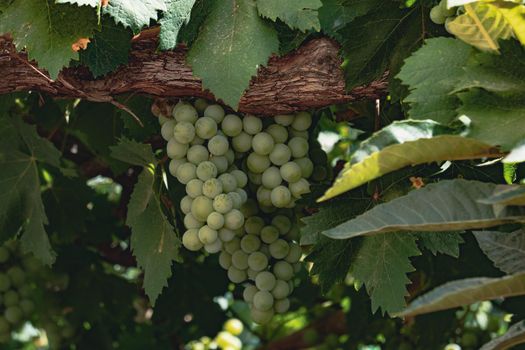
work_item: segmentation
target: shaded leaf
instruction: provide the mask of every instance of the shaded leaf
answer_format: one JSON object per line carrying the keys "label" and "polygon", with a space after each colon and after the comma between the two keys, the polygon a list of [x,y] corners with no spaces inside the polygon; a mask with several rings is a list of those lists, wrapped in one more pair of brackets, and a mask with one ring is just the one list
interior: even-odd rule
{"label": "shaded leaf", "polygon": [[305,31],[312,29],[319,31],[320,29],[320,25],[317,11],[322,5],[321,0],[303,0],[299,1],[293,0],[288,1],[274,0],[256,0],[258,11],[261,16],[268,18],[275,22],[278,18],[284,22],[290,27]]}
{"label": "shaded leaf", "polygon": [[159,43],[160,50],[167,50],[175,48],[177,44],[178,33],[183,24],[187,24],[190,18],[191,12],[196,0],[167,0],[166,2],[167,10],[159,21],[160,26]]}
{"label": "shaded leaf", "polygon": [[118,144],[118,145],[110,147],[111,151],[111,156],[114,158],[133,165],[147,167],[151,167],[151,165],[156,165],[157,161],[155,157],[149,144],[144,144],[131,140],[124,138],[122,138]]}
{"label": "shaded leaf", "polygon": [[493,261],[495,266],[504,272],[511,274],[525,271],[525,232],[522,228],[511,233],[495,231],[479,231],[473,232],[481,249],[490,260]]}
{"label": "shaded leaf", "polygon": [[525,186],[517,186],[519,185],[509,186],[501,185],[497,186],[492,194],[486,198],[479,199],[479,203],[497,205],[495,204],[504,205],[525,205]]}
{"label": "shaded leaf", "polygon": [[337,31],[356,18],[364,15],[376,7],[381,1],[379,0],[370,1],[348,0],[322,0],[322,6],[318,10],[321,29],[326,33],[337,37]]}
{"label": "shaded leaf", "polygon": [[149,25],[151,20],[157,20],[158,16],[157,11],[167,11],[166,1],[162,0],[110,0],[107,6],[103,7],[103,13],[112,16],[116,24],[121,24],[125,27],[129,27],[136,34],[144,27]]}
{"label": "shaded leaf", "polygon": [[498,337],[483,345],[479,350],[505,350],[515,346],[516,345],[525,343],[525,321],[520,321],[510,327],[504,335]]}
{"label": "shaded leaf", "polygon": [[459,245],[464,242],[463,238],[459,232],[429,232],[427,233],[418,234],[418,242],[425,248],[431,251],[433,255],[441,254],[445,254],[458,258],[460,253]]}

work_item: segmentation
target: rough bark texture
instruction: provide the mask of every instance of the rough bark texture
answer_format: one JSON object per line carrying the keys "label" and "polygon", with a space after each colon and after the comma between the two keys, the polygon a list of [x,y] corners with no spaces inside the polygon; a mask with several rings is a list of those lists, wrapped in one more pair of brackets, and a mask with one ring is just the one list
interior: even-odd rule
{"label": "rough bark texture", "polygon": [[[100,79],[94,79],[88,70],[84,67],[64,69],[56,81],[50,80],[47,75],[38,70],[36,62],[28,62],[25,53],[17,53],[10,39],[0,35],[0,94],[18,91],[34,90],[44,92],[58,97],[81,98],[99,102],[113,102],[113,96],[128,93],[137,93],[160,97],[179,97],[196,96],[213,99],[213,95],[208,91],[203,90],[200,79],[192,75],[191,69],[185,62],[186,48],[181,47],[173,51],[158,53],[156,39],[149,36],[140,37],[134,41],[129,64]],[[257,76],[253,78],[239,105],[240,112],[262,115],[270,115],[326,106],[355,100],[377,98],[386,93],[386,77],[363,87],[358,87],[346,94],[337,43],[327,38],[319,38],[307,42],[297,50],[283,57],[272,57],[266,67],[261,67]]]}

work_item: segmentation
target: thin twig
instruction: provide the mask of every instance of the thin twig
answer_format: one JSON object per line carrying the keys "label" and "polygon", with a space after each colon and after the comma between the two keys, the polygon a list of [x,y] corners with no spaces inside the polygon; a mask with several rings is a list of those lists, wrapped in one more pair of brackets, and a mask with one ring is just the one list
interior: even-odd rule
{"label": "thin twig", "polygon": [[130,114],[141,127],[144,127],[144,125],[140,119],[131,109],[117,101],[113,99],[113,100],[110,101],[111,103],[112,104],[118,108],[125,111]]}

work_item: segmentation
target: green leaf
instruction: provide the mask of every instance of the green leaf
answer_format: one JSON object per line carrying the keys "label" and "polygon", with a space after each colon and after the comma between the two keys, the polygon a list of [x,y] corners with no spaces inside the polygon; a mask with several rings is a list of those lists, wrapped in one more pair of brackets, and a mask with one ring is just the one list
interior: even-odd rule
{"label": "green leaf", "polygon": [[337,31],[356,18],[364,15],[375,8],[382,1],[378,0],[369,1],[351,0],[322,0],[322,6],[318,10],[321,29],[326,33],[333,36],[338,36]]}
{"label": "green leaf", "polygon": [[153,167],[157,165],[157,161],[152,151],[151,146],[147,144],[143,144],[135,141],[124,138],[122,138],[118,144],[118,145],[110,147],[111,151],[111,156],[114,158],[133,165],[147,167]]}
{"label": "green leaf", "polygon": [[72,50],[72,44],[81,38],[91,37],[97,25],[97,17],[96,12],[93,8],[86,6],[78,6],[66,4],[57,4],[52,0],[35,0],[31,1],[15,0],[0,16],[0,33],[12,33],[13,41],[18,50],[26,49],[30,60],[36,60],[41,68],[46,69],[52,79],[56,79],[60,70],[73,59],[78,59],[78,53]]}
{"label": "green leaf", "polygon": [[292,0],[288,1],[274,0],[256,0],[258,11],[261,16],[268,18],[275,22],[278,18],[284,22],[290,27],[305,31],[312,29],[318,31],[320,30],[320,25],[317,10],[323,5],[321,0]]}
{"label": "green leaf", "polygon": [[442,135],[446,133],[451,133],[456,131],[431,121],[412,121],[395,122],[379,131],[363,142],[350,161],[341,172],[333,184],[319,200],[320,201],[332,198],[346,191],[350,190],[398,169],[409,166],[439,161],[471,159],[498,156],[498,151],[493,146],[471,139],[456,135]]}
{"label": "green leaf", "polygon": [[121,24],[125,27],[129,27],[136,34],[144,27],[149,25],[151,20],[157,20],[158,16],[157,11],[167,11],[166,1],[162,0],[110,0],[107,6],[103,7],[103,13],[108,14],[113,18],[116,24]]}
{"label": "green leaf", "polygon": [[428,293],[415,299],[408,307],[397,315],[403,317],[414,316],[447,309],[455,308],[464,305],[468,305],[476,302],[521,295],[525,294],[525,273],[513,275],[498,278],[471,278],[449,282],[436,288]]}
{"label": "green leaf", "polygon": [[497,186],[492,194],[486,198],[479,199],[479,202],[484,204],[499,205],[516,205],[525,206],[525,186],[509,186],[501,185]]}
{"label": "green leaf", "polygon": [[383,313],[393,313],[399,311],[405,307],[406,286],[410,281],[406,274],[415,270],[411,264],[409,258],[421,254],[417,246],[415,237],[411,234],[399,233],[385,234],[365,238],[353,261],[350,272],[360,283],[365,285],[367,291],[371,298],[372,304],[372,312],[376,312],[380,307]]}
{"label": "green leaf", "polygon": [[506,207],[496,212],[491,205],[481,204],[478,200],[487,197],[494,192],[496,184],[459,179],[455,180],[444,180],[410,192],[407,195],[377,206],[357,217],[323,233],[329,237],[337,239],[344,239],[387,232],[408,231],[434,232],[439,231],[457,231],[471,229],[478,229],[501,225],[506,223],[525,222],[525,207]]}
{"label": "green leaf", "polygon": [[105,16],[102,21],[102,27],[100,32],[96,31],[86,50],[80,51],[80,62],[89,68],[95,78],[102,76],[117,69],[119,66],[128,64],[128,56],[131,49],[131,42],[132,34],[130,30],[126,29],[120,25],[116,25]]}
{"label": "green leaf", "polygon": [[215,4],[216,0],[196,0],[191,12],[190,19],[188,23],[183,25],[179,32],[178,37],[178,42],[184,42],[190,47],[193,43],[197,36],[200,28],[204,21],[208,16],[211,12]]}
{"label": "green leaf", "polygon": [[459,245],[464,242],[463,238],[459,232],[429,232],[427,233],[418,234],[418,239],[422,246],[431,251],[433,255],[441,254],[445,254],[458,258],[460,253]]}
{"label": "green leaf", "polygon": [[96,8],[100,5],[100,0],[55,0],[56,3],[68,3],[73,4],[79,6],[90,6]]}
{"label": "green leaf", "polygon": [[456,109],[459,105],[459,99],[450,93],[461,82],[464,75],[464,68],[469,58],[474,51],[470,46],[458,40],[440,37],[426,40],[424,45],[406,60],[400,72],[397,76],[405,85],[409,86],[410,92],[404,101],[410,104],[409,116],[414,119],[425,119],[429,118],[447,124],[457,116]]}
{"label": "green leaf", "polygon": [[502,162],[505,163],[518,163],[525,162],[525,140],[521,141],[514,146],[509,154],[504,158]]}
{"label": "green leaf", "polygon": [[504,335],[498,337],[483,345],[479,350],[504,350],[512,348],[517,345],[525,343],[525,321],[520,321],[510,327]]}
{"label": "green leaf", "polygon": [[190,19],[191,12],[196,0],[167,0],[166,2],[167,10],[159,21],[160,26],[159,43],[160,50],[167,50],[175,48],[177,44],[178,33],[183,24],[187,24]]}
{"label": "green leaf", "polygon": [[479,231],[473,232],[481,249],[494,264],[498,268],[507,274],[511,274],[525,271],[525,230],[522,228],[510,233],[495,231]]}
{"label": "green leaf", "polygon": [[499,1],[492,4],[491,5],[497,6],[499,10],[505,19],[513,29],[514,34],[521,44],[525,46],[525,5],[523,4],[515,3],[513,4],[508,1]]}
{"label": "green leaf", "polygon": [[256,74],[259,66],[265,64],[271,54],[278,51],[279,44],[276,32],[271,26],[258,16],[254,0],[225,0],[216,3],[210,14],[206,20],[198,37],[190,49],[187,58],[193,69],[194,74],[202,79],[204,87],[210,89],[213,94],[232,107],[237,108],[240,99],[252,76]]}

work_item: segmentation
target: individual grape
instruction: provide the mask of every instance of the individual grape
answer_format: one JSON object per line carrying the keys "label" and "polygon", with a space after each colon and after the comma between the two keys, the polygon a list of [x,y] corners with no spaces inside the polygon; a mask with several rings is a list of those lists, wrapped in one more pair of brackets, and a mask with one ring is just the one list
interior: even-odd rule
{"label": "individual grape", "polygon": [[274,164],[278,166],[280,166],[286,163],[291,159],[292,153],[290,149],[287,145],[280,143],[281,144],[276,144],[269,156],[270,161]]}
{"label": "individual grape", "polygon": [[204,245],[204,250],[209,253],[212,254],[218,253],[222,248],[222,241],[221,241],[218,239],[217,239],[212,243]]}
{"label": "individual grape", "polygon": [[310,113],[306,112],[300,112],[295,115],[295,116],[293,121],[291,125],[292,128],[299,131],[304,131],[308,129],[311,126],[312,122],[312,118]]}
{"label": "individual grape", "polygon": [[287,187],[283,186],[278,186],[272,190],[271,193],[271,201],[274,206],[278,208],[283,208],[288,206],[291,200],[291,193],[290,191]]}
{"label": "individual grape", "polygon": [[230,147],[224,156],[227,160],[228,165],[232,165],[235,159],[235,155],[233,150]]}
{"label": "individual grape", "polygon": [[292,155],[295,158],[300,158],[305,157],[308,153],[309,147],[308,142],[304,138],[298,137],[293,137],[288,143],[288,147],[290,148]]}
{"label": "individual grape", "polygon": [[243,324],[240,320],[236,319],[230,319],[225,323],[224,328],[226,331],[234,335],[240,335],[243,331]]}
{"label": "individual grape", "polygon": [[25,281],[26,280],[26,276],[25,272],[21,268],[17,266],[12,266],[14,267],[10,267],[7,271],[7,275],[11,278],[10,279],[13,285],[18,287],[22,285]]}
{"label": "individual grape", "polygon": [[244,217],[240,211],[236,209],[232,209],[231,211],[225,214],[225,222],[224,226],[229,229],[234,230],[235,230],[243,226],[244,222]]}
{"label": "individual grape", "polygon": [[192,203],[191,214],[198,220],[203,222],[207,220],[208,215],[214,211],[213,208],[212,200],[204,196],[199,196],[194,199]]}
{"label": "individual grape", "polygon": [[258,291],[257,286],[256,288],[253,284],[249,284],[244,288],[243,293],[243,298],[247,303],[251,303],[253,302],[253,298],[254,296]]}
{"label": "individual grape", "polygon": [[205,225],[199,229],[198,234],[199,240],[205,245],[213,243],[218,239],[218,232],[207,225]]}
{"label": "individual grape", "polygon": [[306,179],[302,178],[299,181],[292,183],[289,184],[289,189],[292,195],[296,198],[301,198],[302,195],[310,192],[310,185],[309,183]]}
{"label": "individual grape", "polygon": [[439,4],[443,16],[448,17],[454,16],[456,13],[456,8],[454,7],[448,8],[447,0],[441,0]]}
{"label": "individual grape", "polygon": [[195,128],[193,124],[189,122],[180,122],[175,125],[174,130],[174,139],[178,142],[182,144],[188,144],[194,139],[195,135]]}
{"label": "individual grape", "polygon": [[187,184],[192,179],[196,178],[196,166],[193,164],[189,163],[185,163],[183,164],[182,164],[178,167],[176,172],[176,176],[179,182],[183,184]]}
{"label": "individual grape", "polygon": [[248,197],[248,195],[246,191],[240,188],[238,188],[234,191],[240,196],[241,200],[241,203],[243,203],[247,201]]}
{"label": "individual grape", "polygon": [[260,186],[262,187],[259,187],[256,194],[258,202],[263,206],[270,206],[272,205],[271,196],[271,190],[264,188],[266,187]]}
{"label": "individual grape", "polygon": [[195,198],[202,195],[203,193],[203,181],[202,181],[198,179],[191,179],[186,185],[186,194],[192,198]]}
{"label": "individual grape", "polygon": [[204,223],[196,219],[191,213],[186,214],[183,221],[184,221],[184,226],[188,229],[198,229],[204,225]]}
{"label": "individual grape", "polygon": [[252,172],[248,172],[248,177],[251,183],[252,184],[257,185],[261,185],[262,183],[262,174],[256,174]]}
{"label": "individual grape", "polygon": [[240,249],[240,239],[239,239],[236,237],[235,237],[230,241],[225,243],[224,246],[225,250],[230,254],[232,254],[236,251]]}
{"label": "individual grape", "polygon": [[247,274],[249,280],[255,281],[255,279],[258,273],[258,271],[256,271],[250,268],[249,268],[246,270]]}
{"label": "individual grape", "polygon": [[197,177],[203,181],[205,181],[212,178],[216,178],[217,176],[217,167],[213,163],[209,161],[206,161],[199,164],[196,169],[196,173]]}
{"label": "individual grape", "polygon": [[247,175],[243,172],[239,170],[233,170],[231,173],[235,178],[237,182],[237,187],[239,188],[243,188],[247,185],[248,179]]}
{"label": "individual grape", "polygon": [[222,251],[219,256],[219,264],[223,269],[228,270],[229,268],[232,264],[232,256],[228,253],[224,251]]}
{"label": "individual grape", "polygon": [[248,267],[248,255],[244,252],[241,250],[237,250],[232,256],[232,264],[238,269],[242,270],[246,270]]}
{"label": "individual grape", "polygon": [[271,257],[271,255],[269,249],[269,245],[267,244],[261,244],[260,248],[259,249],[260,252],[266,255],[269,260]]}
{"label": "individual grape", "polygon": [[262,325],[267,323],[273,318],[274,314],[274,313],[273,309],[272,309],[265,311],[259,310],[255,308],[251,308],[250,313],[252,320],[257,323]]}
{"label": "individual grape", "polygon": [[32,290],[31,285],[25,284],[17,289],[21,297],[28,297],[32,294]]}
{"label": "individual grape", "polygon": [[268,259],[266,255],[260,252],[256,251],[256,252],[251,253],[248,257],[247,263],[249,268],[255,271],[261,271],[265,269],[268,265]]}
{"label": "individual grape", "polygon": [[430,12],[430,20],[436,24],[441,25],[445,23],[446,19],[446,18],[440,6],[441,5],[437,5],[433,7]]}
{"label": "individual grape", "polygon": [[194,123],[196,122],[198,117],[198,113],[196,109],[191,105],[186,103],[182,103],[182,104],[176,106],[173,111],[173,116],[177,122],[187,122]]}
{"label": "individual grape", "polygon": [[276,282],[275,286],[272,290],[271,292],[274,298],[277,299],[282,299],[287,297],[290,293],[290,289],[288,283],[285,281],[278,279]]}
{"label": "individual grape", "polygon": [[294,270],[291,264],[285,261],[278,261],[273,267],[273,272],[276,277],[277,278],[286,281],[290,280],[293,276],[294,272]]}
{"label": "individual grape", "polygon": [[5,309],[4,314],[4,318],[10,323],[14,325],[19,324],[22,319],[23,315],[23,313],[21,309],[17,306],[10,306]]}
{"label": "individual grape", "polygon": [[258,250],[261,244],[261,242],[258,236],[249,234],[243,237],[240,242],[240,246],[243,251],[249,254],[254,252]]}
{"label": "individual grape", "polygon": [[19,302],[19,295],[13,290],[8,290],[3,296],[3,302],[6,307],[13,306],[17,305]]}
{"label": "individual grape", "polygon": [[233,137],[232,142],[232,146],[235,151],[242,153],[247,152],[251,149],[252,138],[253,137],[248,134],[244,132],[240,132],[237,136]]}
{"label": "individual grape", "polygon": [[225,136],[219,135],[215,135],[209,140],[208,144],[208,148],[211,154],[215,155],[216,156],[220,156],[225,155],[229,148],[229,144],[228,140]]}
{"label": "individual grape", "polygon": [[292,161],[285,164],[281,166],[280,171],[282,178],[286,181],[290,183],[298,182],[301,178],[301,170],[298,164]]}
{"label": "individual grape", "polygon": [[194,106],[198,112],[202,114],[209,105],[207,101],[205,99],[201,98],[197,98],[194,102]]}
{"label": "individual grape", "polygon": [[0,247],[0,263],[4,263],[9,259],[10,255],[9,251],[8,249],[4,247]]}
{"label": "individual grape", "polygon": [[220,105],[216,104],[212,104],[212,105],[207,106],[203,113],[204,117],[208,117],[212,119],[218,124],[224,119],[225,114],[224,110]]}
{"label": "individual grape", "polygon": [[278,186],[282,183],[282,179],[279,168],[273,166],[268,168],[267,168],[262,175],[261,181],[263,186],[268,189],[272,189]]}
{"label": "individual grape", "polygon": [[225,220],[223,215],[217,212],[212,212],[208,217],[206,222],[209,227],[215,230],[217,230],[221,229],[224,225]]}
{"label": "individual grape", "polygon": [[274,303],[274,299],[271,293],[265,290],[259,290],[254,296],[253,300],[253,304],[256,309],[264,311],[268,310],[272,308]]}
{"label": "individual grape", "polygon": [[227,229],[223,227],[224,228],[219,229],[218,234],[219,232],[219,239],[224,242],[228,242],[232,240],[235,236],[235,232],[231,230]]}
{"label": "individual grape", "polygon": [[257,214],[258,212],[258,208],[257,204],[254,199],[249,198],[248,199],[241,207],[241,211],[245,217],[249,217]]}
{"label": "individual grape", "polygon": [[193,146],[194,145],[203,145],[205,142],[205,140],[197,136],[195,136],[191,143],[189,144]]}
{"label": "individual grape", "polygon": [[295,263],[293,266],[294,271],[296,274],[300,272],[302,268],[302,264],[300,263]]}
{"label": "individual grape", "polygon": [[228,169],[228,161],[226,157],[224,156],[214,156],[210,158],[210,160],[217,168],[218,173],[220,174],[226,172]]}
{"label": "individual grape", "polygon": [[202,194],[211,199],[213,199],[217,196],[223,192],[223,187],[222,182],[215,178],[211,178],[207,180],[206,180],[202,186]]}
{"label": "individual grape", "polygon": [[299,231],[300,233],[299,227],[295,226],[294,225],[286,235],[285,238],[291,241],[294,240],[298,240],[299,238]]}
{"label": "individual grape", "polygon": [[261,231],[261,235],[260,233],[261,239],[265,244],[270,244],[274,242],[278,239],[279,235],[279,233],[278,229],[274,226],[265,226]]}
{"label": "individual grape", "polygon": [[219,332],[215,340],[216,344],[222,349],[236,350],[240,350],[242,346],[242,342],[238,338],[231,334],[227,332],[223,331],[224,332]]}
{"label": "individual grape", "polygon": [[176,122],[173,120],[169,120],[162,125],[161,130],[161,135],[164,140],[169,141],[174,135],[174,129]]}
{"label": "individual grape", "polygon": [[303,178],[307,179],[311,176],[313,172],[314,166],[313,162],[308,158],[306,157],[302,157],[304,158],[299,158],[294,160],[294,162],[298,164],[301,170],[301,174]]}
{"label": "individual grape", "polygon": [[207,149],[207,148],[202,145],[193,145],[188,149],[187,156],[187,160],[192,163],[196,165],[196,166],[203,162],[208,160],[209,158],[209,153]]}
{"label": "individual grape", "polygon": [[33,301],[26,299],[22,299],[19,304],[19,306],[25,315],[27,315],[31,314],[34,310],[34,305]]}
{"label": "individual grape", "polygon": [[273,137],[269,134],[265,132],[262,132],[255,135],[252,140],[252,147],[254,151],[255,152],[261,155],[269,155],[272,151],[274,147],[275,143]]}
{"label": "individual grape", "polygon": [[289,232],[292,227],[292,223],[289,218],[283,215],[276,215],[272,220],[271,224],[278,229],[280,234],[283,235]]}
{"label": "individual grape", "polygon": [[258,289],[262,291],[270,291],[275,287],[276,283],[276,279],[274,275],[271,272],[267,271],[263,271],[259,273],[258,272],[256,279],[255,278],[255,283]]}
{"label": "individual grape", "polygon": [[274,118],[275,122],[280,125],[284,126],[288,126],[292,124],[294,120],[294,116],[292,115],[276,115]]}
{"label": "individual grape", "polygon": [[172,159],[180,159],[185,157],[187,153],[188,147],[188,145],[177,142],[174,138],[173,138],[168,141],[167,148],[167,155]]}
{"label": "individual grape", "polygon": [[[225,214],[232,210],[233,206],[233,202],[232,197],[226,194],[219,194],[214,198],[213,203],[213,209],[218,212],[222,214]],[[224,188],[224,183],[223,186]]]}
{"label": "individual grape", "polygon": [[238,135],[242,132],[243,128],[243,123],[241,119],[237,115],[231,114],[227,114],[224,118],[221,125],[221,128],[225,135],[229,136],[230,137],[234,137]]}
{"label": "individual grape", "polygon": [[236,283],[241,283],[246,280],[247,276],[246,272],[243,270],[238,269],[232,265],[228,270],[227,275],[231,282]]}
{"label": "individual grape", "polygon": [[326,168],[323,166],[317,165],[313,167],[315,168],[314,169],[311,177],[314,181],[318,181],[317,182],[325,180],[328,174]]}
{"label": "individual grape", "polygon": [[307,140],[309,139],[308,131],[299,131],[292,128],[292,129],[289,130],[289,134],[290,138],[295,138],[293,137],[301,138]]}
{"label": "individual grape", "polygon": [[288,298],[284,298],[286,299],[277,300],[275,301],[274,308],[275,312],[280,313],[284,313],[288,311],[290,306],[290,302]]}
{"label": "individual grape", "polygon": [[290,243],[289,248],[289,252],[285,259],[288,262],[293,264],[299,262],[300,259],[302,255],[302,250],[300,246],[298,244],[294,243]]}
{"label": "individual grape", "polygon": [[270,165],[270,161],[268,156],[262,155],[255,153],[250,153],[247,159],[247,166],[250,171],[254,173],[259,174],[263,173]]}
{"label": "individual grape", "polygon": [[179,159],[172,159],[170,160],[168,168],[169,168],[169,172],[172,176],[176,176],[176,172],[179,166],[187,162],[186,158],[183,158]]}
{"label": "individual grape", "polygon": [[11,286],[11,282],[9,278],[6,274],[0,273],[0,291],[3,292],[8,291]]}
{"label": "individual grape", "polygon": [[202,117],[197,120],[195,124],[195,128],[197,136],[201,138],[206,140],[210,139],[217,134],[217,128],[218,130],[217,124],[212,118],[206,117]]}
{"label": "individual grape", "polygon": [[266,132],[271,135],[273,139],[276,144],[283,143],[285,143],[288,138],[288,133],[285,127],[282,126],[277,124],[271,124],[266,130]]}
{"label": "individual grape", "polygon": [[222,185],[224,192],[227,193],[234,191],[237,189],[237,181],[233,174],[226,173],[222,174],[218,177]]}
{"label": "individual grape", "polygon": [[289,246],[287,242],[283,239],[279,239],[269,245],[269,250],[272,257],[276,259],[282,259],[286,257],[288,255],[289,251]]}
{"label": "individual grape", "polygon": [[253,216],[251,217],[250,217],[245,220],[245,224],[244,226],[246,233],[255,235],[259,235],[259,234],[264,226],[264,221],[261,217],[257,216]]}
{"label": "individual grape", "polygon": [[262,130],[262,123],[261,119],[256,117],[252,115],[246,115],[243,120],[243,128],[246,133],[251,135],[255,135],[261,132]]}
{"label": "individual grape", "polygon": [[234,210],[235,209],[239,209],[243,203],[242,201],[242,197],[236,192],[229,192],[228,195],[232,200]]}

